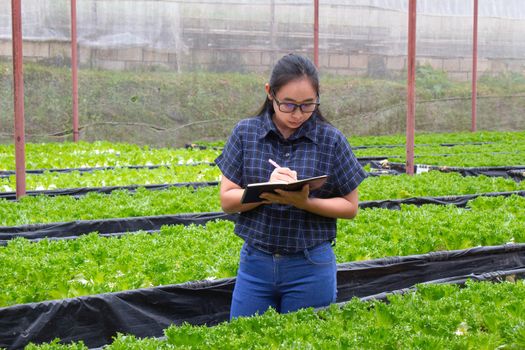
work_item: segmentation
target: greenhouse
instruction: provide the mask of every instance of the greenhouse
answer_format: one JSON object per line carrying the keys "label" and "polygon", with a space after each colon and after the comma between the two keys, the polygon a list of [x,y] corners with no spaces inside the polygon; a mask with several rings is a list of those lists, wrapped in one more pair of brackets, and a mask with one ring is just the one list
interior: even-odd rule
{"label": "greenhouse", "polygon": [[[0,4],[0,349],[443,349],[525,349],[525,36],[525,2],[518,0],[254,0],[10,0]],[[247,201],[245,194],[256,185],[270,190]],[[318,180],[305,186],[291,186],[307,177]]]}

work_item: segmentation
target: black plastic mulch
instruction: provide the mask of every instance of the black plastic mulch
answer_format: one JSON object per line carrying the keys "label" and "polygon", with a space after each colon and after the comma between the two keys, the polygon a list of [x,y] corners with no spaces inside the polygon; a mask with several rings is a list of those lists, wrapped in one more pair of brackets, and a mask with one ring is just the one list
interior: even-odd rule
{"label": "black plastic mulch", "polygon": [[[430,171],[438,171],[447,173],[454,172],[460,173],[463,176],[478,176],[482,175],[490,177],[497,177],[510,178],[517,182],[519,182],[525,179],[525,165],[519,166],[502,166],[480,167],[462,167],[440,166],[417,164],[414,167],[414,173],[418,173]],[[406,174],[406,166],[404,163],[386,162],[381,162],[371,161],[371,171],[377,175],[387,174],[391,175]]]}

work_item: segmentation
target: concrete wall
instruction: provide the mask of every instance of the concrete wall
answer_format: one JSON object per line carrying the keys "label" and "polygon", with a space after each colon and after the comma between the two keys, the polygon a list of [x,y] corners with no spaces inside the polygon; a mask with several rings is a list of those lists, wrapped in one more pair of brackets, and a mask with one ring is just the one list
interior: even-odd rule
{"label": "concrete wall", "polygon": [[[82,68],[94,68],[114,70],[150,69],[189,70],[203,69],[217,71],[268,72],[274,60],[290,51],[254,49],[234,49],[228,50],[206,49],[194,49],[178,58],[176,53],[171,53],[142,48],[132,48],[110,49],[90,48],[79,46],[79,63]],[[330,53],[325,51],[320,53],[320,70],[324,73],[361,76],[383,77],[393,77],[402,76],[406,70],[406,56],[391,56],[375,54],[357,53]],[[24,59],[28,61],[39,61],[54,65],[70,65],[70,43],[63,41],[50,41],[46,42],[24,41],[23,45]],[[419,56],[416,61],[421,65],[429,65],[436,69],[446,71],[451,79],[463,81],[471,78],[472,58],[442,57],[423,57]],[[478,63],[478,74],[496,74],[510,72],[525,74],[525,59],[479,58]],[[11,56],[12,49],[10,41],[2,40],[0,44],[0,56],[8,60]],[[298,51],[311,56],[311,52]]]}

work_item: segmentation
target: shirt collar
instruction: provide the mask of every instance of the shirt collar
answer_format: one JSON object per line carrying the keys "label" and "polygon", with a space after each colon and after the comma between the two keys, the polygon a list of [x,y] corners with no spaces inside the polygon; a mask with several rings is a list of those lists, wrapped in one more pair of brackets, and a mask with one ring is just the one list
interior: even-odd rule
{"label": "shirt collar", "polygon": [[[290,141],[298,140],[302,137],[305,137],[311,140],[312,142],[317,143],[317,136],[318,132],[317,127],[317,116],[314,111],[314,114],[293,133],[288,139]],[[260,139],[266,137],[271,131],[277,135],[282,138],[281,134],[278,130],[271,117],[271,114],[266,110],[263,115],[259,116],[261,121],[259,124],[258,131],[258,138]]]}

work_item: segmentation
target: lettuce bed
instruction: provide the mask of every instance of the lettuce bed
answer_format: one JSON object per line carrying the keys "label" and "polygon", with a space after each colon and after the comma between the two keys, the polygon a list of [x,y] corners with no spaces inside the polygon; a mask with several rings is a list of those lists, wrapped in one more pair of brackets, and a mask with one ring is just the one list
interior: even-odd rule
{"label": "lettuce bed", "polygon": [[[118,335],[112,344],[107,346],[106,350],[194,349],[410,349],[525,349],[525,325],[522,318],[525,313],[525,284],[521,281],[513,283],[468,282],[464,289],[454,285],[419,285],[415,291],[402,295],[391,295],[386,303],[378,301],[364,302],[354,299],[340,307],[335,305],[318,312],[308,309],[289,314],[278,314],[271,310],[258,317],[242,318],[210,328],[203,326],[173,326],[165,330],[166,339],[138,339],[132,336]],[[66,346],[56,343],[39,346],[29,345],[26,349],[56,350],[67,349],[75,350],[88,349],[80,343]]]}
{"label": "lettuce bed", "polygon": [[[49,197],[45,196],[27,196],[18,201],[10,201],[0,198],[0,226],[15,226],[38,223],[64,222],[78,220],[88,220],[142,216],[169,215],[184,213],[213,212],[220,211],[218,186],[195,189],[187,187],[174,187],[166,190],[152,191],[140,187],[134,194],[124,190],[117,190],[108,195],[92,192],[77,199],[70,196]],[[525,182],[517,182],[499,177],[463,177],[457,173],[442,173],[433,171],[412,177],[406,175],[392,176],[369,177],[359,186],[359,195],[360,201],[399,199],[414,197],[430,197],[525,190]]]}
{"label": "lettuce bed", "polygon": [[[46,239],[36,243],[20,238],[10,241],[6,247],[0,247],[0,278],[2,285],[0,292],[0,307],[31,302],[178,283],[195,280],[211,279],[235,276],[238,262],[238,255],[242,242],[233,232],[233,223],[228,221],[215,221],[203,226],[167,226],[153,234],[143,233],[128,234],[119,238],[106,238],[93,234],[85,235],[73,240],[50,241]],[[502,245],[508,242],[525,243],[525,197],[514,197],[479,198],[470,202],[470,208],[459,208],[452,206],[425,205],[421,207],[403,206],[401,210],[365,209],[353,220],[339,220],[337,245],[335,249],[338,262],[348,262],[386,257],[428,253],[433,251],[463,249],[478,246]]]}

